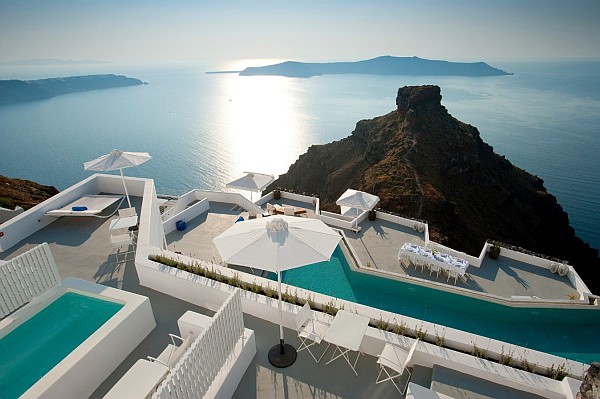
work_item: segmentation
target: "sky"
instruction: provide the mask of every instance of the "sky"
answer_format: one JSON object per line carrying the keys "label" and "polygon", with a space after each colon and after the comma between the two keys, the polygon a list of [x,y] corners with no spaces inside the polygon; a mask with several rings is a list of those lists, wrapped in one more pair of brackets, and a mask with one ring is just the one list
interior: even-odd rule
{"label": "sky", "polygon": [[77,60],[91,59],[113,62],[161,62],[255,58],[285,59],[303,61],[356,60],[383,55],[407,56],[458,61],[484,61],[498,59],[543,58],[599,58],[600,50],[597,41],[600,35],[600,0],[415,0],[327,1],[177,0],[169,1],[143,0],[86,0],[0,0],[0,61],[46,58]]}

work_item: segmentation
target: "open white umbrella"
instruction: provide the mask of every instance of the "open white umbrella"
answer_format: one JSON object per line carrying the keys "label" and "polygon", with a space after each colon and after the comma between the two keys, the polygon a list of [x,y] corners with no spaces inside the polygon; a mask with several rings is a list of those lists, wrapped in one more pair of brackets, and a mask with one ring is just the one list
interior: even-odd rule
{"label": "open white umbrella", "polygon": [[221,256],[222,260],[230,264],[241,265],[277,273],[278,280],[280,343],[272,347],[269,353],[269,360],[275,367],[286,367],[292,364],[296,359],[296,348],[284,343],[282,322],[281,287],[281,272],[290,269],[329,260],[340,240],[341,236],[319,220],[286,216],[277,216],[255,219],[236,223],[227,230],[215,238],[214,242]]}
{"label": "open white umbrella", "polygon": [[273,175],[251,172],[244,172],[245,176],[226,184],[226,187],[240,189],[246,191],[250,191],[251,195],[251,202],[252,200],[252,192],[260,192],[276,179]]}
{"label": "open white umbrella", "polygon": [[119,170],[121,175],[129,207],[131,207],[131,204],[122,169],[139,165],[152,158],[147,152],[127,152],[115,149],[108,154],[99,157],[93,160],[84,163],[84,170],[97,171],[106,171]]}
{"label": "open white umbrella", "polygon": [[344,206],[356,209],[357,216],[358,218],[359,209],[366,210],[372,210],[379,201],[381,199],[377,196],[361,191],[351,189],[347,189],[336,201],[336,204],[340,206]]}

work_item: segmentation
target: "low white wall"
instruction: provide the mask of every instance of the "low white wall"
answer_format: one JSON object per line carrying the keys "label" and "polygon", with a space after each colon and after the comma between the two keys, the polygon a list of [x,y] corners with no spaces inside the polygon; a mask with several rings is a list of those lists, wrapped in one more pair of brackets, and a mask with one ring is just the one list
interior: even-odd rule
{"label": "low white wall", "polygon": [[24,209],[20,206],[16,206],[13,210],[0,207],[0,224],[1,224],[14,217],[22,213],[23,213]]}
{"label": "low white wall", "polygon": [[35,206],[15,217],[0,225],[0,252],[6,251],[23,239],[43,228],[56,220],[56,218],[45,216],[46,211],[62,208],[85,194],[97,194],[100,192],[98,182],[97,175],[93,175],[86,179],[57,194],[49,199]]}
{"label": "low white wall", "polygon": [[163,227],[165,234],[168,234],[176,229],[176,222],[180,220],[189,221],[197,217],[203,213],[209,211],[209,201],[206,197],[200,201],[167,219],[163,223]]}
{"label": "low white wall", "polygon": [[352,221],[354,219],[342,215],[325,211],[321,211],[321,214],[316,214],[316,218],[322,221],[328,225],[344,229],[349,229],[353,228],[354,224]]}

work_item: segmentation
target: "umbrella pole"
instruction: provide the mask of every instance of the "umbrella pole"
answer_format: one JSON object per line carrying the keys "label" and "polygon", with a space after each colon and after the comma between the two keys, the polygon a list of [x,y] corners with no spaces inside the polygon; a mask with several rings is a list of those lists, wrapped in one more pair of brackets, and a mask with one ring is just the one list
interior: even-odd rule
{"label": "umbrella pole", "polygon": [[274,367],[284,368],[289,366],[294,363],[297,357],[296,349],[292,346],[284,343],[284,339],[282,321],[282,309],[281,286],[281,272],[277,270],[278,286],[278,299],[279,321],[280,343],[274,346],[270,349],[268,355],[269,361]]}
{"label": "umbrella pole", "polygon": [[122,168],[120,170],[119,168],[122,179],[126,196],[129,207],[130,208],[132,207],[131,204],[127,189],[126,184],[123,173]]}

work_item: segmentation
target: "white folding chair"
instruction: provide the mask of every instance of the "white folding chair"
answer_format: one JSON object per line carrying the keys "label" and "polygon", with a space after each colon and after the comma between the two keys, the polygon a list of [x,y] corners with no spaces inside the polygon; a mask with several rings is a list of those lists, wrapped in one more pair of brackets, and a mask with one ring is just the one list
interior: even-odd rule
{"label": "white folding chair", "polygon": [[125,256],[129,251],[129,246],[134,246],[132,234],[127,233],[123,233],[125,234],[113,235],[110,236],[110,240],[113,246],[116,251],[116,256],[118,261],[118,256],[121,249],[124,248],[127,250],[123,252]]}
{"label": "white folding chair", "polygon": [[[387,381],[391,381],[400,393],[404,394],[405,392],[411,377],[411,373],[408,367],[420,339],[416,339],[409,351],[393,343],[387,342],[377,361],[380,367],[380,371],[376,380],[376,384],[377,384]],[[401,390],[394,380],[401,377],[406,372],[408,376],[403,390]],[[380,378],[384,372],[385,374],[384,378]]]}
{"label": "white folding chair", "polygon": [[301,344],[297,350],[297,352],[307,349],[310,354],[318,364],[329,347],[329,343],[321,355],[318,360],[310,348],[311,346],[320,344],[328,329],[329,329],[329,325],[313,317],[312,311],[308,302],[307,302],[296,315],[295,318],[296,327]]}

